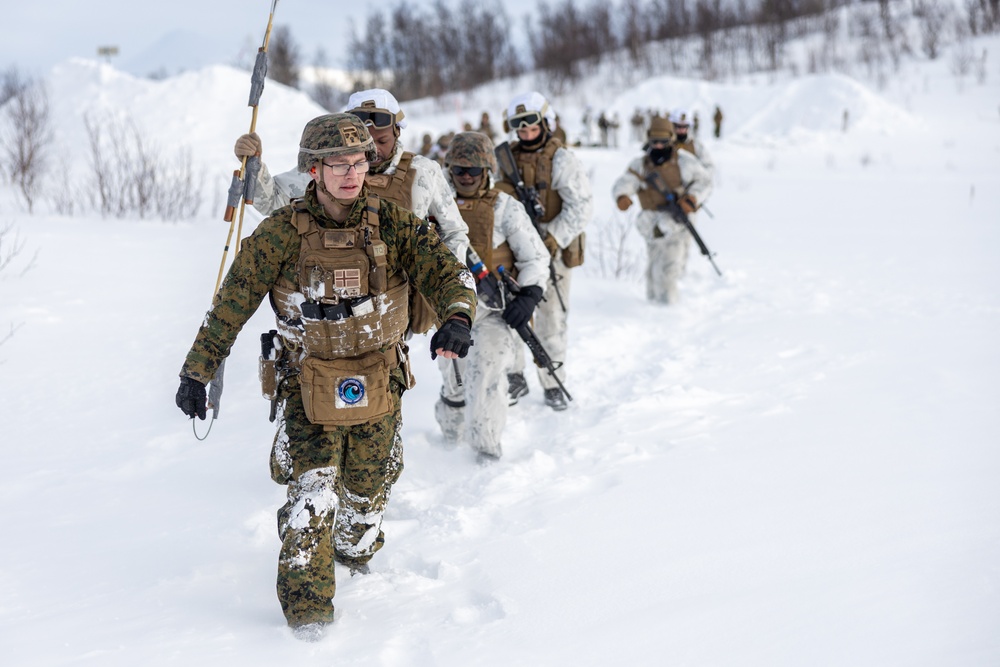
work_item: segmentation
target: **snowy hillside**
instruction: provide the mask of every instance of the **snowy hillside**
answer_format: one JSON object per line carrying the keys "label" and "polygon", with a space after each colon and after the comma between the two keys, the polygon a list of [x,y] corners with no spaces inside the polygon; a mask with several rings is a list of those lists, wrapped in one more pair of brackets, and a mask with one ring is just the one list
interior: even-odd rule
{"label": "snowy hillside", "polygon": [[[276,511],[285,496],[267,475],[272,429],[256,378],[257,334],[273,325],[266,305],[245,328],[228,362],[221,414],[206,442],[198,442],[174,403],[178,371],[210,299],[228,226],[221,217],[235,139],[249,124],[247,73],[218,65],[154,83],[85,60],[62,63],[48,77],[61,159],[50,173],[83,183],[87,159],[82,111],[128,115],[164,152],[189,145],[212,193],[199,218],[182,224],[23,212],[10,188],[0,188],[4,222],[14,225],[26,247],[0,275],[0,335],[17,328],[0,347],[0,400],[6,461],[0,476],[0,512],[7,537],[0,561],[0,648],[5,665],[466,665],[989,666],[1000,664],[1000,411],[1000,262],[1000,69],[993,55],[988,80],[959,88],[946,60],[907,64],[884,91],[840,75],[715,84],[661,76],[618,91],[598,77],[553,100],[572,136],[579,136],[585,106],[629,116],[635,108],[686,106],[706,110],[719,103],[726,114],[721,141],[703,135],[718,167],[716,189],[700,227],[725,277],[693,251],[678,307],[647,304],[640,276],[643,246],[610,198],[611,184],[639,149],[623,126],[621,148],[576,148],[589,171],[597,205],[585,265],[574,277],[567,385],[576,400],[561,414],[544,407],[538,382],[511,412],[500,463],[481,468],[469,449],[444,447],[431,411],[440,382],[423,336],[411,341],[418,386],[404,398],[405,471],[388,505],[385,547],[372,562],[372,575],[352,578],[338,566],[337,621],[319,645],[292,639],[275,598]],[[407,146],[489,111],[497,122],[506,98],[532,85],[524,79],[513,85],[492,84],[467,97],[405,104]],[[301,126],[320,111],[301,94],[268,82],[259,112],[265,159],[276,172],[292,167]],[[1000,54],[1000,38],[975,41],[976,49]]]}

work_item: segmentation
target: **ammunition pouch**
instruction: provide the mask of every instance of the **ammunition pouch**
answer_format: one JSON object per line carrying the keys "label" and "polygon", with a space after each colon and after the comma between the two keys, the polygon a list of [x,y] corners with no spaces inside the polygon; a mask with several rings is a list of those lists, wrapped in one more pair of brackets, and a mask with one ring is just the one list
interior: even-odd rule
{"label": "ammunition pouch", "polygon": [[562,249],[562,258],[563,262],[567,268],[573,268],[582,265],[584,261],[585,249],[585,233],[581,232],[578,236],[574,238],[566,248]]}

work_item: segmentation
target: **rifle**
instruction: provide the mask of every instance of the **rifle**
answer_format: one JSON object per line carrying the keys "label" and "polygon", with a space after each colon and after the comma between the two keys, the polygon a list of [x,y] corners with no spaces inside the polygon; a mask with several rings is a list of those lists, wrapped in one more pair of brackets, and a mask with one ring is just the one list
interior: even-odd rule
{"label": "rifle", "polygon": [[667,188],[660,175],[657,171],[652,171],[645,176],[646,183],[664,197],[666,203],[658,208],[667,212],[679,223],[685,226],[699,246],[700,251],[709,261],[717,273],[721,277],[722,273],[714,261],[713,255],[705,244],[687,215],[677,202],[677,196]]}
{"label": "rifle", "polygon": [[[234,228],[234,213],[237,206],[239,207],[237,238],[237,252],[241,241],[245,206],[253,203],[257,177],[261,162],[259,156],[243,157],[240,169],[235,171],[228,192],[227,204],[223,220],[230,223],[213,295],[217,295],[221,284]],[[267,52],[274,14],[278,0],[273,0],[262,45],[258,51],[251,79],[251,87],[248,104],[253,109],[249,133],[255,132],[259,100],[262,93],[267,70]],[[207,404],[212,410],[212,421],[204,436],[199,436],[192,420],[192,425],[196,439],[203,440],[208,437],[212,424],[218,417],[223,387],[225,360],[223,360],[213,378],[208,385]]]}
{"label": "rifle", "polygon": [[[481,300],[490,307],[501,310],[521,289],[501,264],[497,269],[502,281],[487,268],[474,249],[470,246],[467,252],[467,264],[476,278]],[[553,362],[529,324],[525,324],[515,330],[528,347],[537,366],[545,369],[557,384],[568,400],[574,400],[556,374],[556,370],[562,366],[562,362]]]}
{"label": "rifle", "polygon": [[[544,214],[544,209],[538,199],[538,190],[526,186],[518,168],[509,143],[505,141],[495,147],[495,155],[500,169],[505,178],[513,185],[515,192],[525,209],[534,227],[544,241],[549,234],[540,228],[540,222]],[[549,269],[551,281],[563,312],[567,309],[557,283],[558,279],[553,260],[550,258]]]}

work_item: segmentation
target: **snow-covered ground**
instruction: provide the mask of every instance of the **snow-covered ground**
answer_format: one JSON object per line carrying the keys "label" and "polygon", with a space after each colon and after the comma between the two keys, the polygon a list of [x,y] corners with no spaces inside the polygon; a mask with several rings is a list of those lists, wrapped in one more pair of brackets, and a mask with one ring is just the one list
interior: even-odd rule
{"label": "snow-covered ground", "polygon": [[[278,546],[274,518],[284,494],[268,477],[267,457],[273,432],[256,380],[257,334],[272,326],[267,306],[250,321],[228,363],[221,416],[206,441],[198,442],[174,402],[179,366],[209,303],[228,226],[220,220],[235,138],[248,124],[246,73],[217,66],[158,82],[133,79],[104,65],[68,60],[49,76],[62,159],[45,174],[53,183],[82,183],[88,158],[80,111],[127,113],[164,154],[190,145],[210,193],[200,217],[182,224],[23,212],[10,189],[0,189],[1,221],[15,224],[26,248],[0,276],[0,332],[20,326],[0,350],[0,411],[4,423],[0,502],[5,547],[0,554],[0,648],[4,665],[431,665],[994,666],[1000,664],[1000,261],[999,38],[976,41],[992,55],[987,83],[957,85],[946,60],[906,66],[884,91],[840,75],[714,85],[664,76],[615,93],[595,79],[554,101],[572,134],[580,133],[581,100],[628,118],[634,108],[698,105],[706,129],[711,104],[726,112],[722,141],[706,138],[718,167],[716,190],[700,227],[725,277],[694,252],[678,307],[647,304],[638,269],[625,267],[617,280],[610,248],[631,221],[613,207],[609,188],[639,147],[576,149],[590,172],[596,200],[588,262],[574,277],[568,386],[575,399],[564,414],[545,409],[537,381],[509,419],[503,460],[486,468],[476,464],[470,449],[443,447],[431,412],[440,381],[422,336],[412,342],[418,386],[404,398],[405,472],[393,493],[385,526],[387,541],[366,578],[339,573],[336,625],[321,644],[299,644],[287,631],[273,589]],[[268,83],[258,122],[267,160],[277,172],[291,166],[302,124],[320,111],[297,92]],[[407,106],[407,144],[488,111],[498,122],[503,100],[521,89],[493,85],[449,108],[429,102]],[[629,231],[623,263],[642,261],[642,243]]]}

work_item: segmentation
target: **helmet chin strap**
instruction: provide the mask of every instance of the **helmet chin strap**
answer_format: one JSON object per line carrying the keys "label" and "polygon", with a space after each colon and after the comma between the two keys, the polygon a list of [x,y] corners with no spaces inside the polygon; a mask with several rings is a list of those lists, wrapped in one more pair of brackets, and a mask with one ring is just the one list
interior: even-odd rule
{"label": "helmet chin strap", "polygon": [[334,196],[327,188],[323,180],[320,178],[317,182],[317,191],[322,193],[342,210],[345,218],[347,213],[349,212],[357,198],[357,197],[349,199],[340,199]]}

